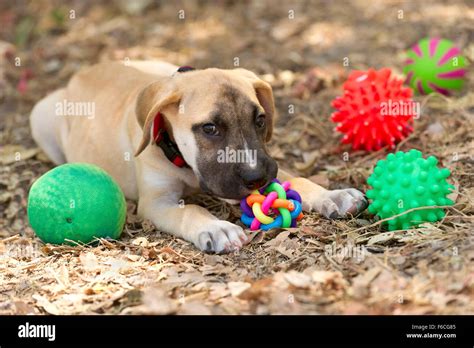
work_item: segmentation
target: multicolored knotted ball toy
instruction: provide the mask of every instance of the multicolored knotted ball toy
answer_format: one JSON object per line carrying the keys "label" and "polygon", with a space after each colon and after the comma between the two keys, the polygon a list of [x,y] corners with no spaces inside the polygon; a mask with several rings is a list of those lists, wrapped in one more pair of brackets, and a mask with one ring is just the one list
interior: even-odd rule
{"label": "multicolored knotted ball toy", "polygon": [[291,184],[287,181],[280,183],[276,178],[266,187],[255,191],[246,198],[241,200],[240,206],[243,213],[241,219],[244,224],[252,230],[256,230],[260,229],[265,230],[282,227],[284,228],[295,227],[298,220],[300,220],[303,216],[302,212],[301,197],[298,193],[290,188]]}

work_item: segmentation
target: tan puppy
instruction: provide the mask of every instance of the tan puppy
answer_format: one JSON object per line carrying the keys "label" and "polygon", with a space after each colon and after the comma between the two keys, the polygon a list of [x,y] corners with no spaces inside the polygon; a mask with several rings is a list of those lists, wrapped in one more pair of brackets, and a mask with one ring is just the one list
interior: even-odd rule
{"label": "tan puppy", "polygon": [[[132,62],[128,65],[110,62],[83,69],[73,77],[67,86],[47,96],[34,107],[30,118],[33,137],[50,158],[57,164],[68,162],[87,162],[103,167],[119,184],[128,199],[138,200],[138,213],[153,222],[157,228],[190,241],[202,250],[210,252],[227,252],[241,248],[247,238],[241,227],[213,216],[206,209],[196,205],[180,204],[182,195],[199,189],[229,199],[239,199],[267,183],[276,176],[282,180],[291,180],[294,189],[300,192],[306,211],[314,210],[330,218],[343,217],[364,210],[367,203],[362,193],[354,189],[329,191],[303,178],[293,178],[278,168],[276,162],[268,155],[266,144],[271,138],[275,116],[272,88],[250,71],[242,69],[227,70],[211,69],[176,72],[178,67],[163,62],[143,62]],[[179,151],[188,166],[180,167],[175,165],[164,147],[156,145],[153,138],[154,119],[160,114],[165,124],[159,130],[169,136],[169,145]],[[244,160],[236,161],[232,154],[244,154]]]}

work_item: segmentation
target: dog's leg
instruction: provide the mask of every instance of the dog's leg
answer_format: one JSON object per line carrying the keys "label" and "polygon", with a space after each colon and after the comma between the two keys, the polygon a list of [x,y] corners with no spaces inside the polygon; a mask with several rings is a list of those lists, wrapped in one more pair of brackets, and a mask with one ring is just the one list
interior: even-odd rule
{"label": "dog's leg", "polygon": [[302,196],[303,208],[306,211],[316,211],[326,217],[331,219],[345,217],[356,214],[366,209],[368,203],[363,193],[353,188],[336,190],[328,190],[305,178],[295,177],[279,168],[278,177],[279,181],[290,181],[292,189],[296,190]]}
{"label": "dog's leg", "polygon": [[180,200],[183,189],[183,184],[168,177],[161,176],[157,173],[147,172],[149,182],[145,185],[142,181],[140,187],[147,189],[140,190],[140,196],[138,204],[138,211],[141,216],[150,220],[157,228],[161,230],[182,238],[193,243],[202,251],[220,253],[231,252],[240,249],[247,240],[247,237],[242,228],[227,221],[220,220],[208,212],[205,208],[191,204],[187,204]]}

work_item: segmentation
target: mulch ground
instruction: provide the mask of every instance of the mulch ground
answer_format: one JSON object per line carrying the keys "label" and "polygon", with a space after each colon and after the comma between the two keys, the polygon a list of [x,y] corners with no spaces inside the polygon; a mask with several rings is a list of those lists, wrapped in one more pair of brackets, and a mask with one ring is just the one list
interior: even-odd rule
{"label": "mulch ground", "polygon": [[[474,96],[471,70],[464,90],[449,98],[438,95],[414,98],[423,105],[421,118],[415,122],[415,130],[396,150],[420,149],[425,156],[434,155],[453,173],[449,180],[456,188],[451,197],[456,201],[443,220],[406,231],[388,232],[367,212],[351,219],[330,221],[315,213],[306,215],[299,228],[252,234],[252,242],[236,254],[208,256],[188,243],[170,236],[135,216],[136,204],[128,201],[127,225],[119,241],[99,240],[95,246],[57,246],[41,244],[27,223],[26,204],[31,183],[54,166],[31,140],[28,119],[32,106],[43,96],[66,83],[69,77],[81,67],[104,60],[163,59],[183,66],[232,68],[237,58],[240,65],[256,72],[273,85],[279,117],[271,152],[281,165],[329,188],[354,187],[367,191],[366,180],[377,161],[390,153],[386,148],[374,153],[354,152],[339,143],[340,136],[333,131],[331,100],[341,93],[341,85],[350,70],[389,67],[400,75],[404,51],[420,38],[437,35],[456,41],[471,64],[474,59],[474,10],[468,1],[372,1],[370,6],[364,1],[329,2],[325,1],[272,2],[194,2],[151,4],[134,10],[124,1],[19,1],[0,4],[0,253],[0,314],[156,314],[275,314],[290,313],[301,314],[334,313],[351,314],[474,314],[474,179]],[[221,218],[237,222],[239,209],[206,195],[186,199],[204,205]],[[295,19],[289,20],[288,11],[294,11]],[[342,65],[346,56],[350,66]]]}

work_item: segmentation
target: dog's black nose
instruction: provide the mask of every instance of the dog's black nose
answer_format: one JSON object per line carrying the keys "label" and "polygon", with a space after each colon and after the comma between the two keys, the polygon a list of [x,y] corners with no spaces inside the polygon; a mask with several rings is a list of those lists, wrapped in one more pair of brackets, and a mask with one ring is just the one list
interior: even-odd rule
{"label": "dog's black nose", "polygon": [[245,187],[251,190],[259,189],[260,188],[264,186],[267,182],[267,178],[266,174],[258,171],[249,171],[245,173],[240,174],[243,181]]}

